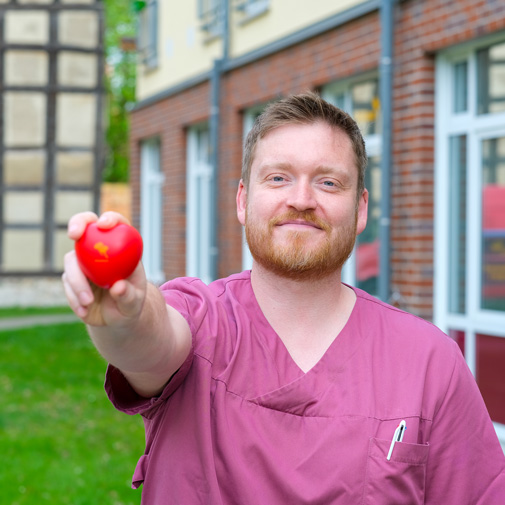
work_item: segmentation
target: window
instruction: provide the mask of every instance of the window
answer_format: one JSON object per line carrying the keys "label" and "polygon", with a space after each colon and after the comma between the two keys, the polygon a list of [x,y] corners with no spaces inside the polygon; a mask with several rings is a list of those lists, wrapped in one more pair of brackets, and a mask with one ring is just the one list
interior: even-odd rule
{"label": "window", "polygon": [[201,29],[211,38],[221,36],[223,32],[224,5],[223,0],[198,0],[198,15],[201,22]]}
{"label": "window", "polygon": [[207,283],[214,281],[211,268],[212,246],[211,227],[212,184],[212,167],[210,157],[210,136],[208,126],[206,125],[191,128],[188,132],[187,173],[187,229],[186,233],[187,255],[187,276],[198,277]]}
{"label": "window", "polygon": [[142,2],[137,2],[139,12],[138,19],[138,45],[140,62],[148,68],[155,68],[158,64],[158,0],[147,0]]}
{"label": "window", "polygon": [[500,438],[505,441],[505,410],[503,406],[503,391],[505,363],[505,42],[499,41],[491,44],[476,46],[471,49],[455,50],[439,55],[437,61],[436,90],[437,94],[436,117],[437,142],[436,147],[435,198],[436,208],[435,229],[435,322],[458,342],[477,381]]}
{"label": "window", "polygon": [[158,139],[150,139],[142,142],[141,149],[141,230],[144,242],[143,261],[147,279],[156,284],[160,284],[166,279],[163,272],[162,249],[163,223],[162,219],[163,209],[162,188],[164,180],[164,176],[161,170],[160,155],[160,145]]}
{"label": "window", "polygon": [[357,240],[354,253],[343,268],[343,281],[365,290],[376,297],[378,293],[379,263],[379,235],[381,171],[380,167],[381,153],[381,126],[378,79],[374,76],[356,81],[341,83],[336,83],[325,86],[322,93],[323,98],[351,114],[358,124],[365,139],[368,157],[368,165],[365,178],[365,185],[369,192],[369,202],[367,227]]}
{"label": "window", "polygon": [[240,21],[242,24],[268,11],[270,0],[235,0],[235,9],[239,12],[243,14],[243,18]]}
{"label": "window", "polygon": [[505,43],[501,43],[477,51],[477,71],[478,77],[477,81],[478,97],[478,114],[485,114],[503,112],[505,111]]}

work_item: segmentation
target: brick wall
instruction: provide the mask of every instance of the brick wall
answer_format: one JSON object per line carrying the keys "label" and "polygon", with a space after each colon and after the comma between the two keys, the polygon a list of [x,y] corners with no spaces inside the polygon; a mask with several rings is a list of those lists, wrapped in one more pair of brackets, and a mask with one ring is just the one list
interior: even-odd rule
{"label": "brick wall", "polygon": [[165,177],[163,193],[163,224],[164,228],[163,245],[164,269],[168,279],[185,274],[186,200],[186,142],[185,133],[188,126],[206,120],[209,115],[209,84],[205,83],[190,89],[173,97],[136,111],[132,115],[130,143],[131,153],[132,215],[135,226],[140,227],[140,143],[142,139],[156,137],[160,138],[161,164]]}
{"label": "brick wall", "polygon": [[[392,290],[399,293],[406,309],[423,317],[431,318],[433,309],[434,139],[434,57],[436,52],[449,46],[505,29],[505,3],[500,0],[407,0],[396,5],[395,38],[392,209]],[[225,276],[241,269],[241,228],[236,219],[235,196],[240,173],[242,134],[242,112],[247,108],[287,94],[318,88],[324,84],[354,76],[378,68],[380,57],[380,29],[378,13],[373,13],[298,45],[235,70],[223,77],[222,94],[220,161],[218,182],[219,256],[219,276]],[[133,113],[131,142],[132,158],[133,219],[138,225],[139,213],[139,140],[158,134],[161,138],[162,166],[166,176],[164,210],[164,265],[168,278],[185,274],[185,128],[209,117],[209,87],[207,82]]]}

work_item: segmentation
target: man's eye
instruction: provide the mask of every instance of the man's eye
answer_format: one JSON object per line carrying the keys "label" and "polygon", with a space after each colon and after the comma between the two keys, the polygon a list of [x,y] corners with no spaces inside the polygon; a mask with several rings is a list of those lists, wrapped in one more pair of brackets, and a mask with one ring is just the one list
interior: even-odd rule
{"label": "man's eye", "polygon": [[333,187],[335,186],[335,183],[331,181],[325,181],[322,183],[326,186]]}
{"label": "man's eye", "polygon": [[274,182],[280,182],[284,181],[284,178],[280,176],[276,176],[272,177],[272,179]]}

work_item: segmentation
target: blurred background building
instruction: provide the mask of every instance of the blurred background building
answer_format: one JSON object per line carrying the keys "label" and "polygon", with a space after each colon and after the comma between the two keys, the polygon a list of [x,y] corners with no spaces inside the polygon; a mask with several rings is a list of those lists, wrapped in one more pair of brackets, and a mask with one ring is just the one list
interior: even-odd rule
{"label": "blurred background building", "polygon": [[[14,289],[29,278],[53,276],[62,272],[64,253],[73,247],[66,235],[66,224],[70,215],[83,210],[98,210],[103,153],[104,122],[103,107],[103,10],[101,2],[93,0],[0,0],[0,270],[3,283]],[[34,298],[44,296],[43,290],[37,294],[37,283],[32,281]]]}
{"label": "blurred background building", "polygon": [[[133,0],[130,6],[137,11],[137,101],[131,113],[130,158],[131,210],[124,207],[129,191],[110,206],[129,213],[145,239],[144,262],[149,278],[157,283],[181,275],[197,276],[207,281],[250,267],[252,261],[236,216],[235,195],[240,175],[242,143],[255,118],[269,102],[292,93],[314,90],[355,116],[366,139],[369,161],[366,184],[370,193],[369,222],[344,270],[344,280],[419,316],[432,320],[458,342],[483,394],[500,437],[505,444],[505,2],[494,0],[316,0],[306,1],[278,0]],[[0,305],[54,303],[62,298],[60,278],[64,253],[72,248],[65,231],[68,218],[77,211],[106,209],[99,197],[110,193],[102,184],[106,125],[104,2],[93,0],[0,0]],[[124,37],[124,50],[133,41]]]}
{"label": "blurred background building", "polygon": [[366,139],[369,158],[367,185],[370,192],[369,224],[344,272],[345,281],[362,288],[413,313],[433,321],[458,342],[478,382],[501,439],[505,441],[505,2],[493,0],[318,0],[294,2],[290,0],[193,0],[186,2],[149,0],[134,2],[139,12],[137,103],[131,115],[131,181],[133,193],[132,217],[145,238],[145,263],[149,277],[157,282],[180,275],[198,276],[207,281],[250,267],[251,260],[236,218],[235,195],[240,173],[243,139],[257,115],[269,101],[290,94],[314,89],[355,116]]}

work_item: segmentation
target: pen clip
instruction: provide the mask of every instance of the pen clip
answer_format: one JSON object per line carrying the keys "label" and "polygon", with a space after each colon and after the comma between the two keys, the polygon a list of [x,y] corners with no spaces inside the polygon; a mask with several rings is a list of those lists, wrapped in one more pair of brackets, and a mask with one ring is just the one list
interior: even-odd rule
{"label": "pen clip", "polygon": [[402,420],[399,424],[395,431],[392,439],[387,457],[388,462],[391,459],[392,453],[396,442],[402,442],[406,429],[406,421]]}

